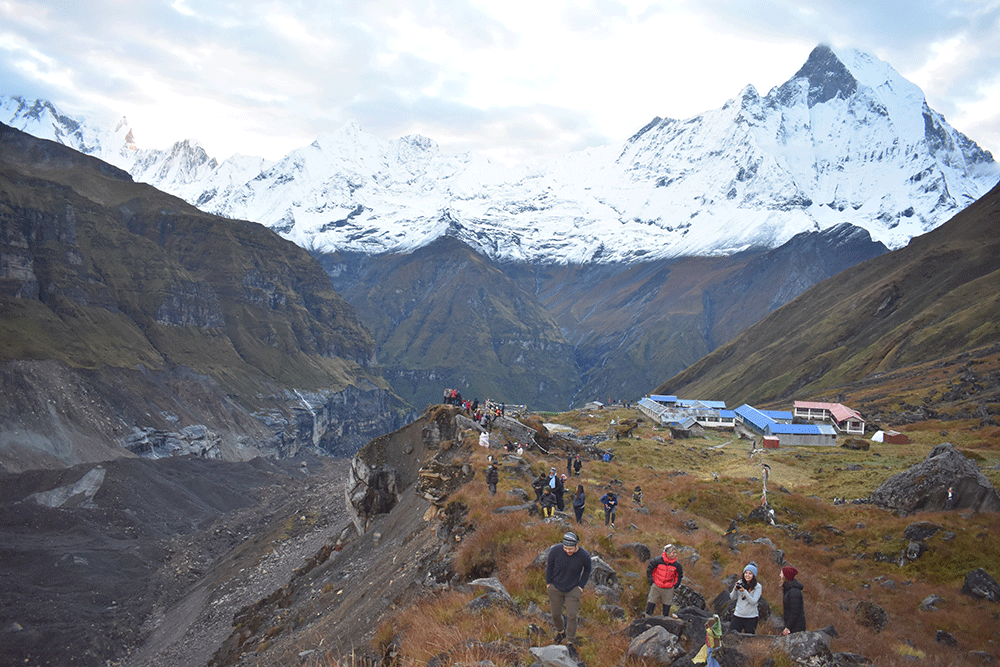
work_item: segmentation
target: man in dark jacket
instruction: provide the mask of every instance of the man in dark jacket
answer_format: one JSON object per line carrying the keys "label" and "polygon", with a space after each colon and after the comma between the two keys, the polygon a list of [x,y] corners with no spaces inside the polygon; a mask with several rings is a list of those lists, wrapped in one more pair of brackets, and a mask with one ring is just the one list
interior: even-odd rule
{"label": "man in dark jacket", "polygon": [[495,495],[496,493],[499,477],[498,466],[497,461],[493,460],[491,463],[486,472],[486,481],[491,495]]}
{"label": "man in dark jacket", "polygon": [[[563,537],[562,543],[554,545],[548,551],[545,574],[551,614],[556,631],[555,643],[561,643],[564,639],[571,647],[576,641],[577,620],[583,589],[587,584],[592,570],[591,557],[587,551],[579,547],[579,539],[575,532],[567,532]],[[565,603],[566,624],[563,628],[563,609]]]}
{"label": "man in dark jacket", "polygon": [[786,566],[781,569],[779,578],[783,593],[782,607],[784,624],[783,635],[787,635],[794,632],[801,632],[806,630],[806,622],[802,592],[804,587],[795,577],[798,573],[797,569],[791,566]]}
{"label": "man in dark jacket", "polygon": [[663,549],[663,553],[656,558],[650,560],[647,566],[647,577],[650,587],[647,598],[646,615],[651,616],[655,610],[657,602],[661,603],[663,616],[669,615],[675,590],[683,576],[683,567],[677,560],[677,550],[673,544],[666,544]]}

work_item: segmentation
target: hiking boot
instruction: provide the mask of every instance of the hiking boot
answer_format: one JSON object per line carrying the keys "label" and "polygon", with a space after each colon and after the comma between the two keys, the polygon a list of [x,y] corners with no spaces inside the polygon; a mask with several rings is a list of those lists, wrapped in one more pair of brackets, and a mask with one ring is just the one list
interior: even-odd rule
{"label": "hiking boot", "polygon": [[555,635],[554,642],[556,644],[560,644],[564,641],[566,637],[565,632],[559,632]]}
{"label": "hiking boot", "polygon": [[566,646],[570,657],[574,659],[578,659],[579,655],[576,650],[574,641],[567,641]]}

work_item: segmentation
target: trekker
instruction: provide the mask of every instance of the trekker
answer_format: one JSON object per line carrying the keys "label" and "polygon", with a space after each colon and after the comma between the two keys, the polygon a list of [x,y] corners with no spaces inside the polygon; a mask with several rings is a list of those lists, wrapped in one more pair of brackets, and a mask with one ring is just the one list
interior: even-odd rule
{"label": "trekker", "polygon": [[554,516],[556,505],[556,499],[550,487],[546,486],[539,501],[542,518],[549,518]]}
{"label": "trekker", "polygon": [[543,491],[547,484],[548,479],[544,473],[540,473],[535,479],[532,483],[532,487],[535,491],[536,495],[536,501],[540,501]]}
{"label": "trekker", "polygon": [[642,490],[640,485],[636,485],[633,492],[632,498],[633,504],[641,506],[642,504]]}
{"label": "trekker", "polygon": [[557,502],[557,507],[559,511],[565,511],[565,500],[564,496],[566,491],[565,487],[567,476],[563,474],[560,476],[558,484],[555,491]]}
{"label": "trekker", "polygon": [[601,498],[601,502],[604,509],[605,517],[605,525],[613,528],[615,527],[614,523],[616,515],[616,509],[618,502],[616,495],[613,492],[609,491]]}
{"label": "trekker", "polygon": [[[577,621],[583,590],[589,579],[592,567],[590,554],[579,546],[579,538],[575,532],[566,532],[563,537],[562,543],[554,545],[548,550],[545,578],[551,613],[556,632],[554,642],[558,644],[565,640],[570,647],[576,642]],[[563,628],[563,608],[565,604],[566,624]]]}
{"label": "trekker", "polygon": [[582,466],[582,462],[580,454],[577,454],[573,463],[574,471],[575,476],[579,476],[581,472]]}
{"label": "trekker", "polygon": [[683,576],[683,566],[677,562],[677,551],[675,545],[669,543],[663,547],[663,553],[649,562],[647,566],[647,577],[650,587],[647,598],[646,615],[652,616],[658,601],[661,605],[663,616],[669,616],[675,589],[680,583]]}
{"label": "trekker", "polygon": [[572,470],[573,462],[573,456],[572,452],[567,452],[567,476],[572,476],[573,472]]}
{"label": "trekker", "polygon": [[757,564],[752,561],[745,566],[741,579],[737,580],[730,594],[730,600],[736,600],[736,605],[731,624],[731,631],[749,634],[755,634],[759,618],[758,604],[762,591],[762,586],[758,585],[756,577],[758,570]]}
{"label": "trekker", "polygon": [[563,500],[562,500],[565,489],[562,481],[557,474],[556,470],[553,466],[550,471],[547,483],[555,498],[559,510],[563,511],[564,507]]}
{"label": "trekker", "polygon": [[783,595],[782,605],[784,625],[783,636],[795,632],[801,632],[806,630],[806,623],[802,592],[805,587],[795,578],[798,573],[797,569],[791,566],[781,568],[779,577]]}
{"label": "trekker", "polygon": [[585,507],[585,494],[583,485],[578,485],[576,494],[572,503],[577,523],[582,523],[582,519]]}
{"label": "trekker", "polygon": [[497,461],[495,460],[491,462],[491,463],[486,472],[486,480],[491,496],[496,494],[497,486],[499,479],[499,474]]}

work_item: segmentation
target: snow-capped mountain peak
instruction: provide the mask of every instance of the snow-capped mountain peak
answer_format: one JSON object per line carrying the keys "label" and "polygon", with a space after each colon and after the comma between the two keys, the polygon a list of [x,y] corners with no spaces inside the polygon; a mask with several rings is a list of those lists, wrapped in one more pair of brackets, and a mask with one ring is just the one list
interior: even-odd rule
{"label": "snow-capped mountain peak", "polygon": [[195,142],[180,142],[166,151],[137,150],[124,122],[97,143],[86,142],[86,124],[61,115],[49,104],[3,97],[1,121],[102,157],[133,174],[208,211],[261,222],[304,247],[321,251],[347,250],[373,254],[410,251],[444,235],[454,236],[499,260],[550,263],[622,262],[694,254],[725,254],[751,247],[776,247],[799,232],[825,229],[848,221],[865,229],[892,249],[944,222],[1000,181],[1000,168],[991,156],[929,108],[921,90],[880,59],[863,52],[818,45],[793,77],[762,96],[750,85],[721,107],[684,120],[656,117],[619,146],[596,148],[516,168],[494,164],[481,155],[445,155],[432,139],[415,134],[388,141],[367,134],[352,121],[273,162],[238,155],[218,164]]}

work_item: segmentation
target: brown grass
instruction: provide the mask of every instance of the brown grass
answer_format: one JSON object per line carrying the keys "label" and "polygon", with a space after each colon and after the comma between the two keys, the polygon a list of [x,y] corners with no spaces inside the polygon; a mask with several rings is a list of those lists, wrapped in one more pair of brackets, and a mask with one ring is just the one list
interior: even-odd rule
{"label": "brown grass", "polygon": [[[960,594],[965,573],[979,566],[1000,577],[1000,521],[997,516],[941,512],[905,518],[864,504],[832,505],[833,497],[863,497],[885,479],[923,459],[931,447],[943,441],[937,422],[909,427],[914,442],[908,445],[873,445],[869,452],[832,448],[785,448],[749,458],[746,445],[725,434],[710,434],[707,438],[669,442],[647,422],[631,438],[605,443],[617,453],[614,462],[585,461],[582,477],[570,479],[570,492],[581,482],[588,493],[584,525],[572,524],[586,549],[608,562],[618,574],[626,620],[612,618],[589,587],[582,604],[579,652],[588,665],[619,665],[629,645],[622,628],[645,609],[645,566],[623,544],[644,542],[655,556],[666,541],[679,545],[686,583],[710,601],[723,590],[722,580],[752,560],[758,562],[765,598],[780,618],[776,552],[759,538],[770,540],[799,571],[804,586],[809,629],[833,625],[841,637],[833,640],[833,650],[864,654],[883,667],[911,665],[916,654],[924,665],[979,665],[967,652],[979,649],[1000,655],[1000,606]],[[566,528],[521,513],[497,515],[493,510],[513,502],[507,492],[517,486],[531,492],[529,478],[502,473],[497,496],[490,497],[481,474],[457,494],[471,509],[468,520],[476,529],[459,547],[454,567],[464,580],[491,575],[499,578],[523,611],[532,602],[547,609],[543,571],[531,563],[560,538]],[[551,641],[552,627],[529,640],[529,625],[542,619],[493,608],[479,615],[468,610],[467,603],[483,591],[459,589],[430,597],[394,615],[378,634],[385,641],[391,636],[401,643],[403,665],[425,665],[430,658],[475,639],[483,643],[505,639],[526,646]],[[761,501],[761,462],[771,466],[768,498],[781,524],[795,524],[794,530],[738,521],[738,554],[730,551],[724,537],[731,520],[747,516]],[[905,567],[875,560],[876,552],[894,556],[906,548],[905,527],[917,520],[932,521],[944,529],[927,541],[929,552]],[[971,431],[950,431],[948,437],[982,466],[997,463],[996,428]],[[613,417],[619,422],[625,410],[593,414],[546,415],[545,420],[569,423],[582,431],[601,432]],[[853,616],[858,600],[873,600],[887,611],[890,623],[880,634],[860,626]],[[605,529],[598,498],[611,487],[620,497],[616,531]],[[562,451],[547,456],[527,455],[535,471],[566,468]],[[474,649],[452,652],[450,664],[472,664],[485,658]],[[919,611],[921,601],[933,593],[946,598],[937,611]],[[951,632],[960,644],[956,650],[935,642],[936,630]],[[782,666],[783,656],[750,655],[751,667],[758,667],[770,658]],[[643,508],[634,507],[630,494],[637,483],[643,487]],[[859,475],[844,469],[852,462],[864,466]],[[762,621],[759,634],[773,634],[778,631]],[[486,468],[484,451],[476,469]]]}

